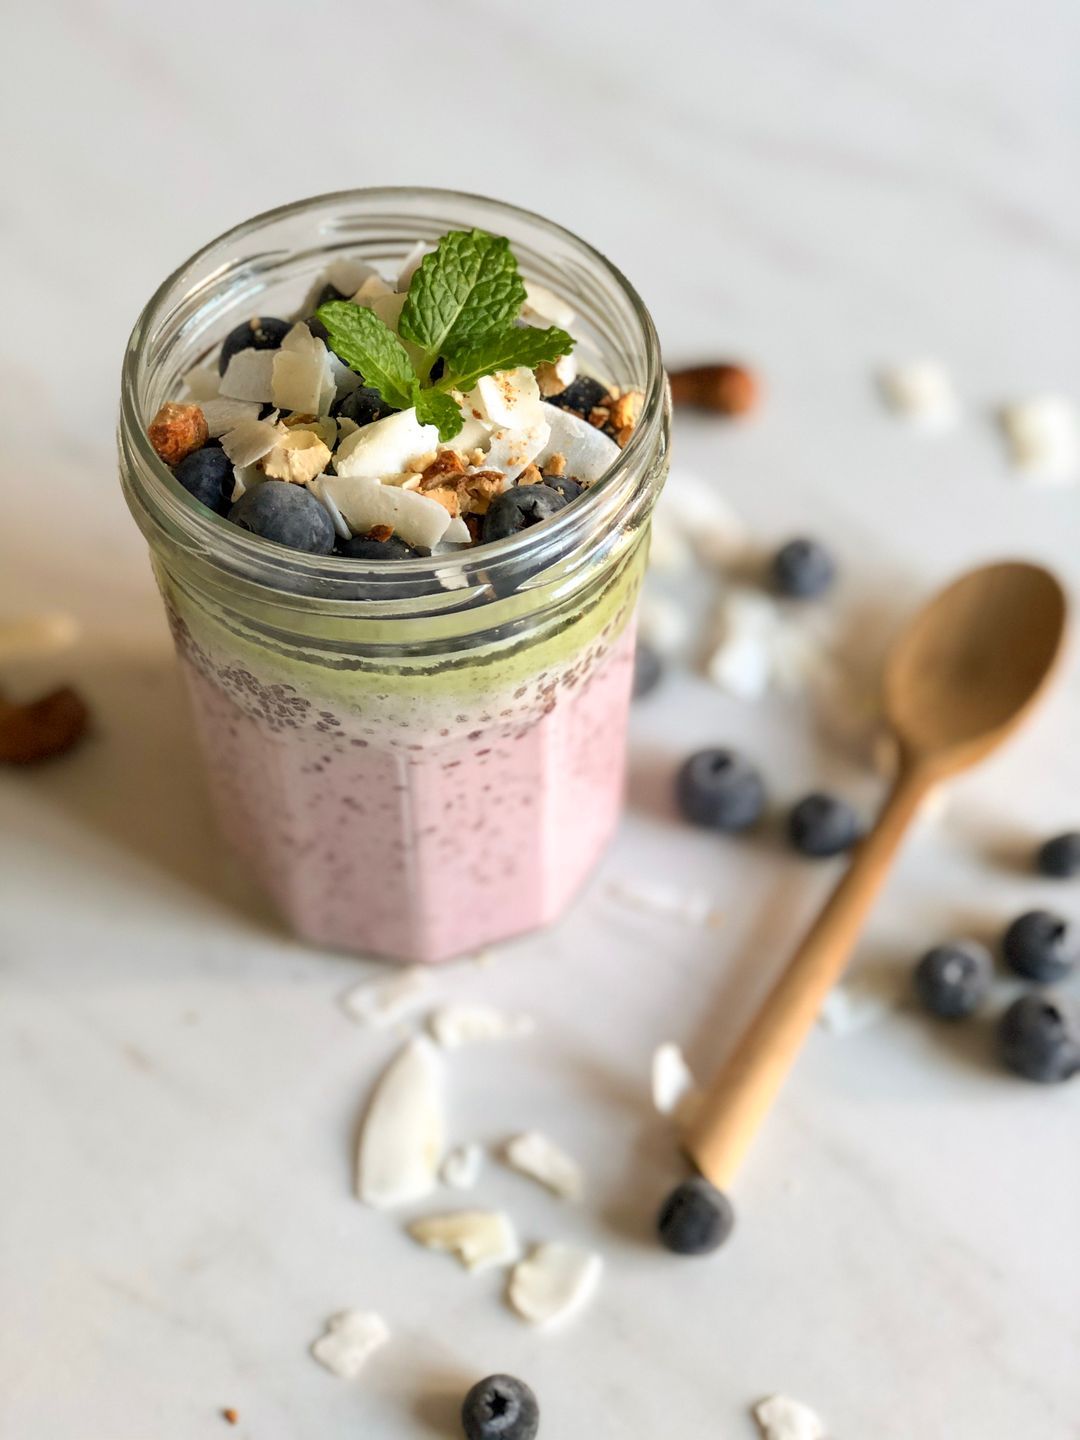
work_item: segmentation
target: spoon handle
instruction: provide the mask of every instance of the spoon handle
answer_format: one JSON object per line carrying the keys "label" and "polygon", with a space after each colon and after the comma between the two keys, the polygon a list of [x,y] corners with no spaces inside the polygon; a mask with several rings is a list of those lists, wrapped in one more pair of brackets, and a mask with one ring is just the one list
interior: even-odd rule
{"label": "spoon handle", "polygon": [[875,825],[854,851],[849,867],[733,1053],[713,1079],[685,1140],[686,1152],[702,1174],[721,1189],[730,1182],[817,1017],[826,996],[839,979],[898,848],[929,787],[929,778],[916,767],[902,772]]}

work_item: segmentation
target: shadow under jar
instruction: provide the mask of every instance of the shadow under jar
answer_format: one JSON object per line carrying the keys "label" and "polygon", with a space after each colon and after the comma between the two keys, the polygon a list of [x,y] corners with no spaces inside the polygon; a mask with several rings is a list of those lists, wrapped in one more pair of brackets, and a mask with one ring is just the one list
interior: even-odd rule
{"label": "shadow under jar", "polygon": [[[181,267],[154,295],[135,327],[124,362],[119,440],[121,477],[127,502],[146,537],[193,705],[222,830],[298,936],[321,945],[404,960],[440,961],[548,923],[560,916],[603,852],[621,808],[636,603],[646,556],[649,515],[666,473],[670,411],[657,341],[648,312],[622,275],[581,240],[538,216],[486,199],[446,191],[397,188],[344,192],[308,200],[264,214],[220,237]],[[578,357],[609,382],[645,393],[639,425],[610,471],[577,502],[521,535],[450,555],[380,564],[298,553],[257,539],[207,510],[179,486],[146,439],[146,424],[163,401],[180,395],[184,373],[213,354],[227,330],[252,314],[293,316],[320,273],[338,256],[357,257],[392,275],[417,240],[434,242],[449,229],[476,226],[508,237],[524,276],[552,288],[574,307]]]}

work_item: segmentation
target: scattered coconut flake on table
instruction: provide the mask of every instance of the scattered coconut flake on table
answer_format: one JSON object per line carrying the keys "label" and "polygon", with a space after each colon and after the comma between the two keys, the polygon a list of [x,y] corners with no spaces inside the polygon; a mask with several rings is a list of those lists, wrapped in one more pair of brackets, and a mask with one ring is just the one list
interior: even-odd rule
{"label": "scattered coconut flake on table", "polygon": [[834,988],[826,997],[818,1016],[818,1024],[826,1031],[841,1038],[864,1030],[884,1019],[895,1008],[899,998],[897,977],[879,970],[857,971]]}
{"label": "scattered coconut flake on table", "polygon": [[489,1005],[460,1003],[449,1005],[436,1010],[429,1018],[428,1025],[434,1039],[443,1049],[456,1049],[473,1043],[497,1039],[523,1037],[533,1033],[535,1025],[531,1017],[520,1013],[503,1012]]}
{"label": "scattered coconut flake on table", "polygon": [[719,923],[721,914],[709,897],[699,892],[688,892],[654,881],[615,881],[608,884],[608,893],[621,903],[634,910],[675,919],[688,924],[713,926]]}
{"label": "scattered coconut flake on table", "polygon": [[809,1407],[785,1395],[775,1395],[753,1406],[753,1413],[760,1427],[765,1440],[827,1440],[825,1424]]}
{"label": "scattered coconut flake on table", "polygon": [[311,1351],[314,1358],[334,1375],[344,1379],[354,1378],[371,1355],[389,1340],[390,1332],[381,1317],[373,1312],[346,1310],[335,1315],[327,1322],[325,1333],[312,1344]]}
{"label": "scattered coconut flake on table", "polygon": [[1068,483],[1075,480],[1080,462],[1080,440],[1076,407],[1067,397],[1052,394],[1035,397],[1001,407],[1001,422],[1010,447],[1012,463],[1026,478],[1036,483]]}
{"label": "scattered coconut flake on table", "polygon": [[712,485],[695,475],[676,470],[669,477],[657,507],[659,515],[679,533],[687,545],[691,547],[701,563],[708,566],[722,566],[736,562],[744,557],[749,547],[746,528],[727,500]]}
{"label": "scattered coconut flake on table", "polygon": [[537,1131],[529,1131],[513,1137],[506,1145],[503,1154],[505,1161],[514,1169],[544,1186],[560,1197],[571,1200],[580,1200],[583,1192],[583,1178],[581,1168],[573,1158],[546,1135]]}
{"label": "scattered coconut flake on table", "polygon": [[426,1248],[452,1254],[471,1272],[477,1272],[514,1261],[521,1251],[512,1222],[502,1211],[463,1210],[458,1212],[424,1217],[410,1223],[407,1228],[410,1235]]}
{"label": "scattered coconut flake on table", "polygon": [[657,1047],[652,1058],[651,1079],[653,1104],[659,1114],[672,1117],[685,1124],[700,1101],[700,1091],[679,1046],[671,1041]]}
{"label": "scattered coconut flake on table", "polygon": [[956,421],[959,407],[951,377],[942,362],[931,359],[924,359],[890,367],[884,370],[879,377],[881,390],[886,401],[894,411],[927,428],[943,429]]}
{"label": "scattered coconut flake on table", "polygon": [[779,613],[775,602],[769,597],[744,587],[732,587],[724,596],[717,614],[717,641],[706,663],[706,673],[711,682],[734,698],[749,701],[760,699],[768,690],[773,674],[772,644],[779,622]]}
{"label": "scattered coconut flake on table", "polygon": [[436,1188],[438,1168],[444,1149],[444,1109],[442,1088],[442,1064],[434,1045],[424,1036],[416,1036],[399,1051],[378,1082],[363,1123],[357,1155],[357,1192],[362,1201],[376,1208],[389,1208],[425,1197]]}
{"label": "scattered coconut flake on table", "polygon": [[358,1023],[380,1029],[388,1028],[425,1002],[433,987],[430,970],[425,966],[410,966],[389,978],[365,982],[352,988],[342,997],[341,1004],[348,1015]]}
{"label": "scattered coconut flake on table", "polygon": [[559,1242],[549,1242],[535,1247],[527,1258],[517,1264],[511,1274],[508,1290],[508,1302],[521,1317],[534,1324],[549,1325],[565,1320],[585,1305],[595,1292],[602,1272],[601,1256],[575,1246]]}
{"label": "scattered coconut flake on table", "polygon": [[440,1178],[445,1186],[458,1190],[472,1190],[478,1182],[483,1167],[484,1155],[482,1147],[474,1143],[454,1147],[447,1154],[440,1171]]}
{"label": "scattered coconut flake on table", "polygon": [[81,628],[75,617],[63,612],[47,612],[0,621],[0,658],[5,662],[35,657],[70,648],[80,636]]}
{"label": "scattered coconut flake on table", "polygon": [[692,629],[690,616],[685,605],[669,596],[647,592],[643,597],[639,608],[638,631],[642,640],[663,655],[668,656],[683,649],[689,641]]}

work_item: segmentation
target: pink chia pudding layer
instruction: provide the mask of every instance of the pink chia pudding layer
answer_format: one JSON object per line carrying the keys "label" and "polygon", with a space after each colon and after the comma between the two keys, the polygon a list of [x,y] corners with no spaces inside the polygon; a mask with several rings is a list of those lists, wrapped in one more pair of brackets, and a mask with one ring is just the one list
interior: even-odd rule
{"label": "pink chia pudding layer", "polygon": [[489,685],[475,665],[467,690],[433,676],[404,691],[369,674],[357,677],[355,697],[338,681],[332,701],[282,679],[271,661],[262,669],[250,645],[231,653],[222,629],[198,635],[173,611],[169,611],[208,765],[211,796],[225,836],[298,936],[322,946],[402,960],[439,962],[547,924],[557,918],[594,868],[617,823],[623,792],[626,730],[634,651],[634,583],[600,629],[590,626],[587,642],[552,664],[544,646],[544,669],[525,679],[516,666],[513,686],[498,683],[507,666],[491,662]]}

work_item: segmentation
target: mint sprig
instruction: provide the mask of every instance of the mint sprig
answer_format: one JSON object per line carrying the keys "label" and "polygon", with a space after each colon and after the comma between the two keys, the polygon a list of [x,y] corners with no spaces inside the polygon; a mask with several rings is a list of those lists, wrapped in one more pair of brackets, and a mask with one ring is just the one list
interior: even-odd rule
{"label": "mint sprig", "polygon": [[[331,349],[396,409],[415,406],[420,423],[436,425],[443,443],[455,437],[464,426],[460,408],[448,392],[471,389],[481,377],[497,371],[553,361],[572,351],[574,341],[563,329],[519,327],[514,323],[525,300],[525,288],[507,239],[476,230],[448,232],[414,272],[399,323],[401,338],[370,310],[347,301],[332,301],[318,308],[317,317],[327,329]],[[440,357],[445,366],[437,382],[430,381],[431,369]],[[415,362],[401,341],[405,339],[414,348]]]}

